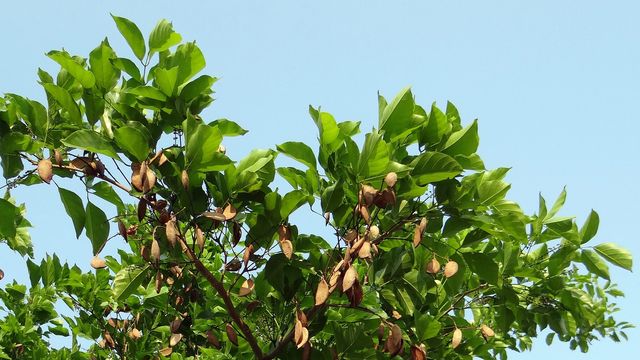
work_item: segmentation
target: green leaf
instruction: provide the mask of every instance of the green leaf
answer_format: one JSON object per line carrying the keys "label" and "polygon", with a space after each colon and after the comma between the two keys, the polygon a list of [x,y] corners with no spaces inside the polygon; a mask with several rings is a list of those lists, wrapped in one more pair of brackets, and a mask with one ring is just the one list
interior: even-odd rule
{"label": "green leaf", "polygon": [[147,271],[150,266],[141,267],[133,265],[130,265],[121,269],[115,276],[112,289],[115,300],[119,302],[126,300],[130,295],[134,293],[139,286],[143,283],[147,276]]}
{"label": "green leaf", "polygon": [[203,54],[194,41],[180,45],[172,58],[172,64],[177,65],[178,69],[177,82],[179,86],[184,84],[204,68],[206,64]]}
{"label": "green leaf", "polygon": [[479,142],[477,119],[472,124],[465,128],[452,134],[448,139],[443,148],[442,152],[452,156],[457,155],[466,155],[468,156],[476,152]]}
{"label": "green leaf", "polygon": [[4,199],[0,199],[0,239],[5,238],[11,238],[15,237],[16,233],[16,229],[15,218],[18,213],[18,209],[15,205],[8,201]]}
{"label": "green leaf", "polygon": [[182,40],[181,35],[175,32],[171,23],[165,19],[161,19],[157,24],[150,34],[148,43],[150,53],[161,52],[168,49],[173,46],[178,44]]}
{"label": "green leaf", "polygon": [[110,184],[104,181],[102,181],[95,184],[91,187],[95,195],[115,205],[119,213],[124,211],[124,204],[123,202],[114,189]]}
{"label": "green leaf", "polygon": [[117,160],[121,160],[120,159],[115,150],[109,141],[98,133],[92,130],[82,129],[74,132],[61,141],[64,145],[105,155]]}
{"label": "green leaf", "polygon": [[126,89],[127,93],[156,100],[161,101],[166,101],[167,95],[157,88],[152,86],[139,86],[132,88]]}
{"label": "green leaf", "polygon": [[612,264],[613,264],[629,271],[632,271],[632,257],[631,253],[627,250],[613,243],[603,243],[594,247],[594,249],[599,255]]}
{"label": "green leaf", "polygon": [[454,177],[461,174],[463,170],[461,166],[451,157],[445,154],[437,152],[425,152],[416,158],[412,163],[413,169],[411,173],[417,184],[422,186],[431,183],[453,178]]}
{"label": "green leaf", "polygon": [[313,152],[309,146],[301,142],[292,142],[286,142],[277,146],[277,150],[282,153],[306,165],[310,168],[316,169],[316,158]]}
{"label": "green leaf", "polygon": [[217,128],[202,123],[197,125],[194,131],[189,134],[186,146],[186,160],[187,168],[197,171],[203,172],[224,170],[231,162],[224,154],[217,151],[222,139],[222,136]]}
{"label": "green leaf", "polygon": [[105,245],[109,235],[109,228],[110,228],[107,217],[103,211],[95,205],[89,201],[86,208],[86,216],[85,223],[86,235],[92,243],[92,247],[94,254],[98,254]]}
{"label": "green leaf", "polygon": [[609,271],[608,267],[604,261],[593,251],[588,249],[584,249],[581,254],[581,258],[582,262],[589,271],[607,280],[610,280]]}
{"label": "green leaf", "polygon": [[146,51],[144,38],[139,28],[131,21],[123,17],[113,16],[115,15],[111,14],[112,17],[115,22],[117,27],[119,31],[125,39],[132,50],[134,54],[139,60],[143,59]]}
{"label": "green leaf", "polygon": [[331,152],[335,151],[340,144],[339,143],[340,129],[332,115],[328,113],[316,111],[313,107],[309,107],[309,111],[319,130],[320,142],[321,147],[324,146],[328,148],[330,153]]}
{"label": "green leaf", "polygon": [[447,117],[434,103],[431,108],[431,111],[429,115],[428,122],[421,129],[419,133],[419,138],[421,143],[431,146],[440,142],[442,138],[449,130],[450,126],[447,120]]}
{"label": "green leaf", "polygon": [[592,239],[596,235],[599,225],[599,215],[592,209],[580,231],[581,244],[585,243]]}
{"label": "green leaf", "polygon": [[390,104],[386,105],[379,120],[379,129],[384,132],[384,139],[389,142],[404,138],[416,128],[420,123],[413,120],[413,115],[415,103],[411,91],[411,87],[406,87],[398,94]]}
{"label": "green leaf", "polygon": [[468,264],[470,269],[475,273],[479,275],[480,278],[485,280],[488,284],[497,285],[498,281],[499,271],[498,264],[494,261],[487,255],[483,253],[463,253],[463,257]]}
{"label": "green leaf", "polygon": [[66,117],[64,113],[61,115],[66,118],[72,122],[78,124],[82,124],[82,118],[80,110],[77,104],[67,90],[59,86],[49,83],[43,85],[46,91],[61,107],[66,113]]}
{"label": "green leaf", "polygon": [[81,65],[72,58],[67,52],[54,50],[47,53],[47,56],[59,64],[85,88],[92,88],[95,84],[96,80],[92,72],[88,71]]}
{"label": "green leaf", "polygon": [[168,96],[173,96],[177,88],[178,66],[169,69],[159,68],[155,69],[155,80],[158,86],[162,92]]}
{"label": "green leaf", "polygon": [[549,219],[554,217],[564,204],[566,200],[567,193],[566,192],[566,186],[561,192],[555,202],[552,208],[545,217],[545,220]]}
{"label": "green leaf", "polygon": [[109,45],[108,41],[105,39],[101,44],[90,53],[89,62],[93,73],[95,77],[96,85],[106,91],[111,90],[116,85],[118,80],[120,77],[120,70],[113,66],[112,60],[117,58],[115,53]]}
{"label": "green leaf", "polygon": [[321,198],[321,205],[324,212],[331,212],[338,208],[342,202],[344,197],[344,191],[342,183],[338,182],[324,189]]}
{"label": "green leaf", "polygon": [[129,75],[134,79],[142,83],[142,80],[140,70],[135,64],[135,63],[128,59],[124,58],[118,58],[111,60],[113,66],[122,71],[123,71]]}
{"label": "green leaf", "polygon": [[511,187],[511,185],[501,180],[493,180],[489,181],[483,181],[478,187],[478,199],[482,205],[490,205],[503,198]]}
{"label": "green leaf", "polygon": [[210,126],[217,127],[223,137],[241,136],[249,132],[236,123],[227,119],[219,119],[214,121],[209,124]]}
{"label": "green leaf", "polygon": [[422,341],[433,338],[439,335],[441,327],[441,323],[432,316],[428,314],[424,314],[415,317],[417,318],[415,320],[416,334],[421,342]]}
{"label": "green leaf", "polygon": [[58,189],[60,198],[64,206],[65,210],[71,219],[73,223],[75,230],[77,239],[79,238],[85,225],[86,220],[85,219],[86,217],[83,203],[81,199],[78,195],[73,192],[63,188],[59,187]]}
{"label": "green leaf", "polygon": [[307,201],[307,194],[300,190],[293,190],[285,195],[282,199],[281,204],[280,211],[280,215],[284,220],[292,213],[301,206]]}
{"label": "green leaf", "polygon": [[217,79],[208,75],[203,75],[190,82],[183,86],[180,92],[180,96],[187,102],[203,94],[207,94]]}
{"label": "green leaf", "polygon": [[116,144],[128,154],[134,157],[132,160],[137,160],[137,162],[142,162],[147,158],[151,150],[148,144],[149,140],[145,133],[136,127],[125,125],[115,130],[114,132]]}
{"label": "green leaf", "polygon": [[389,150],[386,143],[378,132],[374,131],[365,136],[365,140],[358,162],[358,174],[361,179],[366,179],[372,177],[384,175],[390,160],[389,157]]}

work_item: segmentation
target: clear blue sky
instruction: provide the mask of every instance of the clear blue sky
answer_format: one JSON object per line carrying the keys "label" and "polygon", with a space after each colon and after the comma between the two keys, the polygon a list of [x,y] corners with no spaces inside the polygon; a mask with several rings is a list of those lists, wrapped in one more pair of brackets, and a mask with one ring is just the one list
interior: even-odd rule
{"label": "clear blue sky", "polygon": [[[251,131],[243,139],[226,144],[232,157],[239,158],[255,147],[270,147],[292,138],[314,144],[317,130],[307,115],[307,104],[320,105],[341,120],[361,120],[365,130],[377,124],[377,90],[388,97],[410,84],[420,104],[455,102],[466,122],[479,118],[481,140],[480,153],[488,167],[511,166],[512,197],[532,213],[536,208],[539,191],[551,202],[566,184],[569,195],[564,215],[577,215],[580,224],[593,207],[601,216],[600,234],[593,242],[614,241],[631,250],[636,257],[635,274],[612,268],[612,276],[627,294],[618,317],[639,324],[640,289],[637,275],[640,250],[637,222],[640,215],[639,167],[640,135],[637,107],[640,96],[640,5],[633,1],[326,1],[313,3],[300,1],[191,1],[81,1],[24,1],[4,2],[0,17],[0,31],[3,35],[0,77],[0,93],[12,92],[43,100],[43,92],[36,83],[36,68],[57,69],[43,53],[63,47],[73,53],[86,56],[106,35],[119,55],[133,57],[109,17],[110,12],[134,20],[146,35],[160,18],[169,18],[185,40],[196,40],[209,61],[205,72],[222,78],[216,85],[217,101],[207,115],[211,118],[228,117]],[[55,192],[43,185],[13,192],[19,201],[28,203],[28,216],[35,226],[33,233],[37,259],[51,251],[86,268],[91,252],[88,241],[76,240]],[[567,344],[544,345],[543,338],[535,344],[533,353],[513,354],[513,359],[598,359],[617,356],[626,358],[640,350],[637,329],[628,332],[632,341],[620,344],[605,341],[593,344],[589,355],[569,351]],[[9,278],[27,281],[25,262],[0,245],[1,265]]]}

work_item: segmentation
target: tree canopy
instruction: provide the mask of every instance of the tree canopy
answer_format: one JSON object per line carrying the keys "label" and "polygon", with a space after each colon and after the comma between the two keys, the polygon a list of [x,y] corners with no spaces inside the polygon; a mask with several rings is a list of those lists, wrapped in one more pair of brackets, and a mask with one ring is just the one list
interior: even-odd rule
{"label": "tree canopy", "polygon": [[[31,284],[6,283],[0,291],[0,359],[158,359],[225,359],[236,358],[279,359],[357,359],[374,358],[437,359],[506,358],[510,352],[531,349],[532,339],[544,333],[548,344],[557,339],[586,353],[592,341],[606,337],[619,341],[630,324],[614,319],[616,297],[624,295],[610,280],[608,263],[631,271],[631,253],[613,243],[591,244],[600,223],[594,210],[580,226],[573,217],[559,216],[567,195],[564,189],[550,207],[540,195],[538,212],[526,215],[520,206],[506,197],[511,185],[504,180],[509,168],[486,169],[478,151],[478,122],[464,123],[454,105],[420,107],[408,87],[389,100],[379,95],[379,123],[357,143],[361,122],[340,121],[318,107],[309,107],[309,114],[318,131],[317,148],[293,139],[269,149],[255,149],[239,161],[227,157],[223,139],[246,134],[244,127],[228,119],[207,120],[202,113],[212,102],[215,77],[201,74],[206,60],[195,42],[184,42],[168,20],[161,20],[147,37],[128,19],[112,16],[135,58],[119,57],[106,38],[86,58],[55,50],[46,55],[61,66],[57,75],[38,70],[39,83],[46,93],[47,105],[12,93],[0,96],[0,158],[7,183],[4,198],[0,199],[0,240],[25,257]],[[95,271],[88,272],[53,255],[34,262],[25,204],[18,204],[9,191],[16,186],[46,186],[57,192],[77,237],[84,233],[94,252],[86,255]],[[297,210],[328,228],[331,237],[313,233],[289,220]],[[127,241],[116,256],[101,256],[105,244],[117,237]],[[56,179],[71,178],[85,186],[82,195],[60,186]],[[57,349],[50,345],[52,335],[70,337],[70,346]],[[293,159],[298,166],[277,166],[278,154]],[[60,300],[72,310],[72,316],[61,315],[55,305]],[[98,198],[114,205],[117,212],[99,206]],[[273,187],[277,183],[289,185],[286,192]]]}

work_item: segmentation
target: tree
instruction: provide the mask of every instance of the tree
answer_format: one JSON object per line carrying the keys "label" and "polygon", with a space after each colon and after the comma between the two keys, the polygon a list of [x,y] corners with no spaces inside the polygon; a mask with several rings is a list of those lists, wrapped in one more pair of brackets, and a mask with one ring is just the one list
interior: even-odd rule
{"label": "tree", "polygon": [[[586,352],[591,341],[607,336],[617,341],[631,324],[614,320],[614,299],[624,294],[610,282],[607,262],[631,271],[631,254],[613,243],[586,245],[597,233],[599,215],[593,210],[580,228],[572,217],[557,216],[567,196],[564,190],[549,210],[542,196],[537,214],[526,215],[517,203],[507,200],[506,168],[487,170],[476,151],[479,142],[477,121],[464,126],[455,106],[422,108],[407,87],[390,102],[379,96],[379,127],[366,134],[361,147],[354,139],[362,124],[353,121],[337,122],[331,114],[310,106],[309,112],[319,131],[317,153],[303,142],[289,141],[267,150],[256,149],[236,163],[226,156],[222,139],[247,133],[241,126],[227,119],[207,121],[200,115],[212,102],[214,77],[199,74],[206,62],[195,42],[185,43],[167,20],[160,21],[145,41],[139,28],[126,18],[112,17],[139,62],[116,55],[106,39],[85,58],[54,50],[46,55],[62,67],[55,77],[40,69],[38,75],[47,97],[47,105],[10,93],[0,99],[0,160],[8,186],[4,199],[0,199],[0,239],[26,259],[31,287],[13,282],[0,290],[4,317],[0,322],[0,359],[174,358],[345,359],[378,358],[444,359],[507,358],[507,349],[530,350],[533,338],[545,330],[548,344],[556,338]],[[18,206],[8,190],[16,186],[37,186],[43,183],[56,189],[78,237],[83,233],[92,243],[94,272],[83,272],[78,266],[64,263],[55,255],[34,263],[24,204]],[[331,229],[331,238],[308,233],[289,221],[291,213],[304,210]],[[124,237],[128,248],[118,250],[118,258],[99,254],[112,237]],[[60,177],[80,180],[87,191],[81,196],[56,184]],[[71,336],[70,348],[52,349],[50,335]],[[276,167],[278,153],[300,162],[299,167]],[[95,202],[99,198],[115,205],[118,214],[111,218]],[[60,317],[53,303],[61,299],[75,315]],[[276,174],[292,188],[285,193],[272,189]]]}

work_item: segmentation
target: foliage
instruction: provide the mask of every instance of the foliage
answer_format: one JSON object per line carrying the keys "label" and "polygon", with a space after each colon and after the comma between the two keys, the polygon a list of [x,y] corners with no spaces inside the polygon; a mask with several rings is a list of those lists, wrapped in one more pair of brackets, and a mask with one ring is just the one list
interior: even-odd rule
{"label": "foliage", "polygon": [[[73,358],[236,358],[367,358],[458,359],[507,357],[507,349],[526,351],[541,332],[586,352],[591,341],[606,336],[618,341],[629,324],[614,320],[614,298],[623,295],[610,281],[608,263],[631,270],[631,254],[613,243],[588,245],[598,229],[598,213],[592,212],[581,227],[570,217],[558,216],[567,194],[563,191],[550,209],[541,196],[538,213],[527,216],[517,203],[507,199],[506,168],[487,170],[476,152],[479,142],[477,121],[464,126],[455,106],[422,108],[407,87],[389,102],[380,95],[378,128],[366,134],[361,147],[354,139],[362,124],[352,121],[338,122],[331,114],[310,106],[309,112],[318,129],[318,151],[301,142],[288,141],[272,149],[256,149],[237,162],[226,156],[222,140],[247,133],[240,125],[225,119],[207,121],[199,114],[212,103],[214,77],[199,74],[206,62],[195,42],[185,42],[166,19],[159,22],[146,41],[133,21],[112,16],[136,59],[119,57],[105,38],[85,59],[59,50],[47,55],[62,67],[55,77],[40,69],[38,75],[46,94],[47,105],[10,93],[0,99],[0,160],[9,186],[55,185],[78,238],[83,232],[92,243],[94,272],[85,272],[50,255],[38,264],[27,259],[31,288],[13,282],[0,291],[4,318],[0,322],[0,359]],[[0,203],[0,239],[22,255],[33,256],[24,205],[16,205],[8,190]],[[288,220],[300,208],[331,228],[331,238],[309,233]],[[98,255],[113,236],[123,236],[128,246],[115,257]],[[58,186],[56,178],[74,178],[85,184],[86,196]],[[55,350],[49,345],[51,334],[71,337],[71,347]],[[103,199],[117,206],[117,216],[110,219],[95,200]],[[73,310],[73,316],[59,316],[53,304],[60,299]],[[277,167],[279,153],[298,161],[300,167]],[[272,189],[277,175],[292,187],[287,193]]]}

